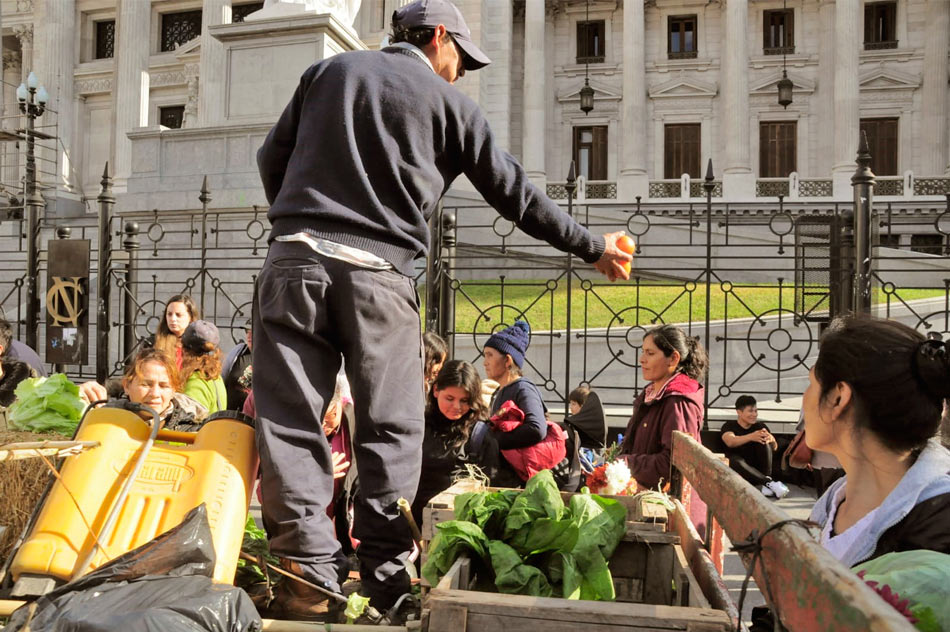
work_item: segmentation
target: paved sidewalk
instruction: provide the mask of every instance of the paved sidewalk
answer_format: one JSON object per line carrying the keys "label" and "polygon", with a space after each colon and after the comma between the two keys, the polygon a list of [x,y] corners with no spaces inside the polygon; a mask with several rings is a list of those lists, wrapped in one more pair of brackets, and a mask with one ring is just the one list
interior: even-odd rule
{"label": "paved sidewalk", "polygon": [[[807,519],[816,500],[814,488],[787,484],[791,492],[784,498],[773,502],[780,508],[788,514],[790,518]],[[731,545],[727,537],[723,573],[723,578],[733,600],[738,606],[742,583],[746,574],[746,569],[738,554],[730,551]],[[753,578],[749,583],[742,614],[743,622],[749,625],[752,607],[764,605],[765,601]]]}

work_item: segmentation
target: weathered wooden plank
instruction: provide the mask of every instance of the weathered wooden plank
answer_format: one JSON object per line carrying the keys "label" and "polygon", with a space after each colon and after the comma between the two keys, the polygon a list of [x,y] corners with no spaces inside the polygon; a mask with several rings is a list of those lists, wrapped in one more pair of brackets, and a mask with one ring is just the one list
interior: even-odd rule
{"label": "weathered wooden plank", "polygon": [[684,507],[679,501],[674,500],[675,510],[670,513],[670,527],[672,531],[680,536],[682,549],[689,563],[691,571],[703,594],[713,608],[726,612],[735,625],[739,618],[738,610],[721,575],[717,570],[709,554],[702,546],[701,540]]}
{"label": "weathered wooden plank", "polygon": [[[791,523],[772,532],[764,538],[760,563],[752,570],[757,584],[764,595],[766,568],[772,592],[769,600],[784,625],[791,631],[831,632],[894,630],[910,632],[914,629],[903,617],[870,589],[852,572],[832,557],[807,530]],[[742,542],[754,531],[761,533],[770,526],[789,517],[699,443],[684,433],[674,432],[672,462],[693,485],[714,513],[732,542]]]}
{"label": "weathered wooden plank", "polygon": [[674,564],[674,545],[666,545],[664,546],[649,546],[648,551],[644,579],[643,603],[650,604],[673,605],[673,585],[672,587]]}
{"label": "weathered wooden plank", "polygon": [[[445,590],[438,588],[430,591],[426,604],[430,611],[430,630],[436,630],[431,624],[431,614],[435,608],[450,604],[467,607],[469,632],[497,632],[501,627],[513,630],[555,630],[551,626],[572,623],[573,627],[567,629],[576,630],[578,625],[613,625],[616,630],[645,629],[672,630],[729,630],[731,625],[725,613],[716,610],[695,608],[682,608],[659,605],[570,600],[467,591]],[[474,621],[484,621],[479,616],[491,616],[492,628],[474,626]],[[527,623],[534,619],[540,627],[528,627]]]}
{"label": "weathered wooden plank", "polygon": [[[434,632],[441,631],[466,632],[468,629],[468,609],[464,604],[446,603],[437,602],[430,605],[430,611],[428,617],[428,630]],[[479,628],[472,628],[473,631]]]}

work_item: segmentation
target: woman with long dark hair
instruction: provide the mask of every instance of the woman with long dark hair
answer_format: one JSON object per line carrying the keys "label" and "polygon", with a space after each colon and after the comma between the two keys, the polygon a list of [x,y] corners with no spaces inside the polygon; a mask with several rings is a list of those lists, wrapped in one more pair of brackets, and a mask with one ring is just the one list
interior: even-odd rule
{"label": "woman with long dark hair", "polygon": [[708,360],[705,350],[698,339],[691,337],[674,325],[662,325],[647,332],[644,337],[640,359],[641,371],[648,386],[636,397],[620,451],[638,483],[643,488],[654,489],[669,482],[671,474],[672,433],[675,429],[689,434],[698,440],[704,414],[704,389],[702,384],[708,367]]}
{"label": "woman with long dark hair", "polygon": [[474,366],[465,361],[451,360],[446,362],[436,377],[427,400],[422,465],[419,484],[413,506],[413,514],[417,522],[421,524],[422,510],[431,498],[451,486],[454,475],[463,471],[466,464],[476,465],[491,479],[497,469],[499,456],[498,446],[487,425],[488,409],[481,395],[481,379]]}
{"label": "woman with long dark hair", "polygon": [[821,338],[818,358],[809,375],[809,384],[803,399],[806,444],[813,449],[833,453],[845,471],[845,476],[832,484],[812,509],[811,520],[821,525],[820,542],[840,561],[849,567],[891,552],[924,549],[950,554],[950,452],[935,439],[950,390],[950,349],[940,339],[929,339],[911,328],[894,321],[861,317],[835,320]]}
{"label": "woman with long dark hair", "polygon": [[175,360],[177,368],[181,370],[183,362],[182,336],[189,325],[200,318],[200,314],[197,304],[189,295],[179,294],[171,297],[166,304],[164,312],[159,324],[151,346],[166,353]]}

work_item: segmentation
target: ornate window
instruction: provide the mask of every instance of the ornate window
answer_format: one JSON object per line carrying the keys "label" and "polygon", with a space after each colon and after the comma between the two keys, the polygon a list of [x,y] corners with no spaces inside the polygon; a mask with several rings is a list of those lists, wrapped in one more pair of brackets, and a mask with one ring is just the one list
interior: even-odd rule
{"label": "ornate window", "polygon": [[694,14],[687,16],[669,16],[668,21],[668,59],[687,59],[696,58],[698,49],[697,32],[697,18]]}
{"label": "ornate window", "polygon": [[263,2],[253,2],[251,3],[235,5],[232,8],[232,23],[240,23],[244,22],[247,15],[263,8]]}
{"label": "ornate window", "polygon": [[184,116],[185,105],[179,105],[175,106],[167,106],[159,108],[159,122],[162,126],[173,129],[178,129],[182,127]]}
{"label": "ornate window", "polygon": [[865,5],[864,18],[864,50],[872,50],[897,48],[898,43],[896,33],[897,11],[896,2],[891,1],[887,2],[870,2]]}
{"label": "ornate window", "polygon": [[573,153],[578,176],[583,176],[589,180],[607,180],[607,126],[574,127]]}
{"label": "ornate window", "polygon": [[664,154],[664,179],[679,179],[683,173],[689,174],[692,178],[701,178],[701,124],[667,124],[664,128],[665,135]]}
{"label": "ornate window", "polygon": [[104,20],[95,22],[95,51],[94,58],[99,59],[114,58],[115,29],[115,20]]}
{"label": "ornate window", "polygon": [[161,52],[173,51],[180,45],[200,36],[201,31],[202,15],[202,10],[184,11],[186,12],[166,13],[161,15]]}
{"label": "ornate window", "polygon": [[782,122],[760,122],[760,141],[759,150],[760,158],[759,175],[764,178],[775,177],[786,177],[792,172],[797,170],[797,123],[793,121],[784,121]]}
{"label": "ornate window", "polygon": [[860,130],[866,134],[871,155],[871,169],[874,174],[879,176],[898,175],[898,118],[878,118],[876,119],[861,119],[860,124]]}
{"label": "ornate window", "polygon": [[763,50],[766,55],[794,54],[794,12],[791,8],[786,10],[767,10],[763,12],[764,18],[764,37]]}
{"label": "ornate window", "polygon": [[602,19],[598,21],[583,21],[577,23],[577,52],[576,63],[580,64],[587,63],[603,63],[605,58],[605,23]]}

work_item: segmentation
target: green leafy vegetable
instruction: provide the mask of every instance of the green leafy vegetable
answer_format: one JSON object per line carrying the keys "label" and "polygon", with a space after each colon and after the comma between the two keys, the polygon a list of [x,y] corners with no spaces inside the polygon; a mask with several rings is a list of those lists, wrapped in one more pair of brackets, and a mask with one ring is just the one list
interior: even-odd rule
{"label": "green leafy vegetable", "polygon": [[518,553],[511,547],[501,541],[494,540],[489,543],[492,567],[495,573],[496,585],[500,592],[510,594],[520,594],[545,597],[553,596],[553,590],[542,570],[524,563]]}
{"label": "green leafy vegetable", "polygon": [[438,532],[430,544],[430,550],[428,558],[422,569],[422,575],[431,585],[435,586],[440,578],[447,572],[458,557],[464,552],[472,551],[480,558],[488,560],[488,547],[489,541],[480,527],[473,523],[465,521],[455,520],[436,524]]}
{"label": "green leafy vegetable", "polygon": [[494,492],[474,492],[461,494],[455,497],[454,508],[456,519],[473,522],[478,525],[489,538],[500,536],[505,524],[505,520],[514,500],[519,494],[519,490],[502,490]]}
{"label": "green leafy vegetable", "polygon": [[505,526],[505,538],[511,537],[516,531],[540,518],[560,519],[565,511],[565,507],[550,470],[542,470],[529,479],[524,490],[516,497],[506,519]]}
{"label": "green leafy vegetable", "polygon": [[947,598],[947,587],[950,583],[950,554],[926,550],[914,550],[887,554],[855,566],[853,570],[859,574],[865,582],[879,590],[886,586],[903,600],[908,600],[908,609],[917,620],[916,627],[925,632],[933,630],[950,630],[950,602]]}
{"label": "green leafy vegetable", "polygon": [[[266,533],[263,529],[258,528],[253,517],[249,514],[246,520],[241,550],[255,557],[263,556],[266,563],[278,565],[279,561],[277,557],[270,554]],[[265,581],[265,570],[255,563],[239,558],[234,582],[236,586],[245,588],[257,583]],[[267,570],[271,577],[271,583],[277,583],[283,577],[272,571]]]}
{"label": "green leafy vegetable", "polygon": [[68,436],[72,436],[81,417],[84,407],[79,395],[78,387],[63,374],[55,374],[47,378],[27,378],[18,385],[15,391],[16,400],[10,407],[10,424],[20,430],[41,433],[55,432]]}
{"label": "green leafy vegetable", "polygon": [[348,597],[344,611],[347,624],[352,624],[362,615],[370,601],[369,597],[364,597],[353,591]]}
{"label": "green leafy vegetable", "polygon": [[566,507],[549,471],[542,471],[530,479],[523,491],[507,490],[459,494],[454,503],[456,520],[436,525],[438,532],[432,542],[423,575],[433,586],[446,573],[460,554],[469,551],[474,552],[473,562],[490,562],[499,592],[540,596],[560,596],[570,599],[615,600],[612,576],[607,563],[625,533],[627,508],[618,501],[593,495],[587,490],[573,496]]}

